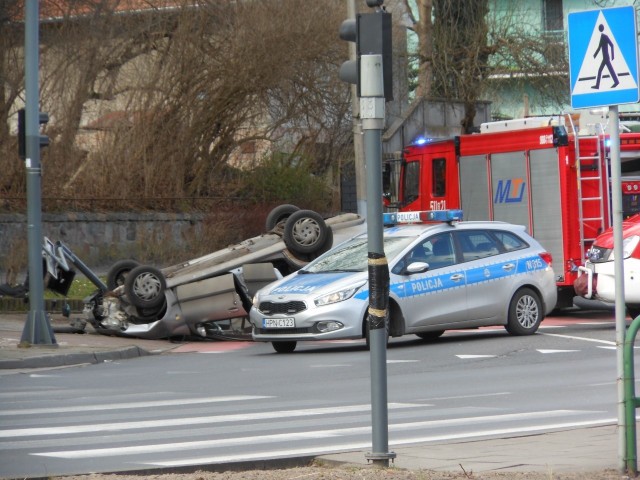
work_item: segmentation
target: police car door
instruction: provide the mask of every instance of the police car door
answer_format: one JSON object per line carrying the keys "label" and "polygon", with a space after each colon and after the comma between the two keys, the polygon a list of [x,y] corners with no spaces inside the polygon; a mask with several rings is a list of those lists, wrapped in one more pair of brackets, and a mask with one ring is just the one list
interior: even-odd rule
{"label": "police car door", "polygon": [[[424,239],[392,267],[390,278],[390,290],[398,299],[404,316],[406,331],[410,333],[417,328],[427,325],[435,325],[463,321],[467,316],[467,307],[465,291],[465,276],[457,262],[455,247],[451,233],[441,233]],[[415,269],[423,265],[422,269]]]}
{"label": "police car door", "polygon": [[469,320],[493,319],[504,314],[505,308],[509,303],[517,270],[518,253],[508,253],[498,239],[487,230],[459,230],[453,233],[462,255],[462,266],[466,273],[467,305],[469,309]]}

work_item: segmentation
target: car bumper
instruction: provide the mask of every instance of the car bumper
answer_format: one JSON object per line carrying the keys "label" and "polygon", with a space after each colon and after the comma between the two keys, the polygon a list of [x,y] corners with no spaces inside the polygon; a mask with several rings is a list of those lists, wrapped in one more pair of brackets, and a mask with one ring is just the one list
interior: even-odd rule
{"label": "car bumper", "polygon": [[[583,274],[589,275],[587,269],[592,271],[590,281],[584,282],[585,286],[579,290],[576,286],[576,293],[587,298],[592,298],[611,303],[615,303],[615,262],[611,261],[610,262],[596,263],[587,262],[585,267],[579,267]],[[624,295],[626,304],[640,304],[640,259],[632,258],[628,258],[623,261],[624,277]]]}
{"label": "car bumper", "polygon": [[[252,332],[252,340],[265,342],[276,341],[303,341],[363,338],[363,319],[369,302],[353,298],[333,304],[320,307],[310,307],[303,311],[292,315],[279,314],[275,315],[266,315],[253,307],[250,312],[250,319],[253,327]],[[263,323],[264,318],[274,318],[278,319],[293,318],[295,322],[295,327],[289,328],[264,328]],[[337,321],[342,327],[328,331],[322,331],[322,326]]]}

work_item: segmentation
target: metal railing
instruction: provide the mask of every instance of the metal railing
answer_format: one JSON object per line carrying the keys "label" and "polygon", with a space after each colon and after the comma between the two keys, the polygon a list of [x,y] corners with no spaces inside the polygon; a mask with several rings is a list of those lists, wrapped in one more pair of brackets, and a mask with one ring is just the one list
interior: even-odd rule
{"label": "metal railing", "polygon": [[625,442],[626,446],[625,461],[628,474],[634,478],[637,474],[636,418],[635,410],[640,407],[640,401],[635,393],[634,362],[634,341],[640,327],[640,316],[637,316],[631,323],[626,333],[623,348],[623,362],[624,366],[623,371],[624,404],[625,414]]}

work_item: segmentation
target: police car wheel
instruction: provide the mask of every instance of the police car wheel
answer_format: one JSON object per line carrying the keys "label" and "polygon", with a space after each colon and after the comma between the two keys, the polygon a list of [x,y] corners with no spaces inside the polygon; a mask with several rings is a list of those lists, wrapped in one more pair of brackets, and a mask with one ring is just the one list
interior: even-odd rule
{"label": "police car wheel", "polygon": [[291,353],[295,350],[297,343],[296,341],[276,341],[272,342],[272,346],[277,353]]}
{"label": "police car wheel", "polygon": [[633,319],[637,318],[640,314],[640,306],[638,305],[627,305],[627,311],[632,320]]}
{"label": "police car wheel", "polygon": [[508,321],[505,327],[508,332],[513,335],[529,335],[535,333],[539,326],[543,316],[542,304],[538,295],[532,290],[528,288],[522,288],[516,292],[510,303]]}

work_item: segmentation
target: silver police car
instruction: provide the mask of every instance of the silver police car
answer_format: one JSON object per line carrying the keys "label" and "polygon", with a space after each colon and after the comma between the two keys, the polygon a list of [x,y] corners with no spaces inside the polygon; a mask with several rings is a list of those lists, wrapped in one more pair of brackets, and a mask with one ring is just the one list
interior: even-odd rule
{"label": "silver police car", "polygon": [[[384,229],[384,248],[389,266],[390,280],[388,334],[393,338],[412,333],[423,339],[437,338],[447,330],[503,325],[510,334],[528,335],[536,332],[542,320],[556,305],[557,291],[550,254],[520,226],[501,222],[446,222],[400,225]],[[298,341],[308,341],[368,338],[367,324],[368,296],[368,238],[363,234],[344,242],[296,272],[263,288],[255,295],[250,313],[253,340],[270,342],[278,353],[293,353]],[[413,222],[421,216],[419,212],[406,216]],[[393,214],[391,218],[396,221],[403,219],[401,214]]]}

